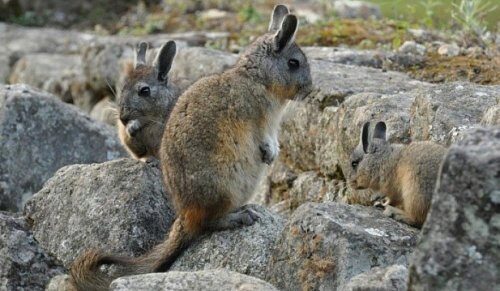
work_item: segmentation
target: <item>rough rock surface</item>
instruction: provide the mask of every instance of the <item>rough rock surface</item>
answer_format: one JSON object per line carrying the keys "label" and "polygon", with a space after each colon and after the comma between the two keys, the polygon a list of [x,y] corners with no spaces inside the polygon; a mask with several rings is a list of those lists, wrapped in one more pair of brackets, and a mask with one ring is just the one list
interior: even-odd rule
{"label": "rough rock surface", "polygon": [[79,253],[88,248],[97,248],[107,252],[114,252],[136,256],[145,252],[162,240],[168,231],[174,215],[165,193],[160,170],[140,161],[129,159],[121,159],[101,164],[67,166],[59,170],[25,206],[25,215],[33,221],[33,230],[35,237],[45,249],[54,255],[68,266]]}
{"label": "rough rock surface", "polygon": [[250,291],[273,291],[277,289],[270,284],[259,279],[227,270],[205,270],[207,271],[188,272],[170,271],[166,273],[159,273],[125,277],[117,279],[111,284],[110,289],[114,291],[144,290],[142,291],[157,290],[197,291]]}
{"label": "rough rock surface", "polygon": [[184,90],[189,85],[193,83],[202,77],[222,72],[234,65],[237,59],[237,55],[211,49],[198,47],[186,47],[184,48],[180,48],[174,60],[170,75],[172,79],[185,80],[185,83],[180,85]]}
{"label": "rough rock surface", "polygon": [[321,108],[328,106],[337,106],[345,100],[347,96],[358,93],[367,92],[386,94],[393,94],[408,91],[417,88],[432,86],[428,83],[422,82],[414,80],[402,73],[386,71],[379,69],[364,67],[345,65],[322,60],[310,60],[311,70],[313,81],[313,86],[320,91],[314,96],[312,101],[319,102]]}
{"label": "rough rock surface", "polygon": [[414,94],[416,97],[411,109],[411,136],[412,140],[429,140],[448,145],[460,138],[461,132],[479,123],[485,111],[489,108],[497,104],[500,99],[500,86],[483,86],[470,83],[462,83],[458,82],[445,84],[424,90],[415,90]]}
{"label": "rough rock surface", "polygon": [[0,212],[0,289],[8,291],[21,290],[42,290],[52,277],[62,273],[64,270],[60,264],[52,257],[47,254],[38,244],[29,230],[28,222],[24,218],[13,216],[15,215]]}
{"label": "rough rock surface", "polygon": [[463,140],[451,146],[443,164],[429,214],[423,228],[421,239],[411,261],[410,269],[409,290],[498,290],[500,286],[500,236],[500,128],[481,128],[468,131]]}
{"label": "rough rock surface", "polygon": [[88,113],[92,107],[97,101],[94,94],[88,87],[88,80],[83,74],[81,57],[78,55],[61,55],[44,53],[27,55],[23,57],[15,64],[9,81],[11,84],[18,83],[24,83],[56,95],[63,101],[69,103],[73,103]]}
{"label": "rough rock surface", "polygon": [[7,85],[0,87],[0,153],[0,209],[16,210],[21,208],[24,201],[41,188],[43,184],[58,169],[68,164],[101,162],[127,156],[118,139],[114,130],[109,126],[95,122],[75,108],[58,100],[52,95],[38,91],[26,85]]}
{"label": "rough rock surface", "polygon": [[369,271],[356,276],[350,280],[350,282],[341,290],[348,291],[407,291],[408,275],[408,269],[402,265],[393,265],[385,268],[376,267]]}
{"label": "rough rock surface", "polygon": [[271,253],[271,249],[278,239],[283,228],[283,221],[280,217],[261,206],[251,205],[250,207],[260,214],[260,220],[251,226],[238,228],[233,230],[214,232],[205,236],[189,247],[176,261],[172,266],[171,270],[176,271],[193,271],[222,268],[263,279],[266,275],[266,266],[269,261]]}
{"label": "rough rock surface", "polygon": [[416,242],[417,230],[385,216],[377,209],[360,206],[354,206],[337,203],[307,203],[298,208],[291,217],[282,235],[275,248],[267,270],[266,280],[280,289],[289,290],[340,290],[355,276],[368,271],[375,267],[384,267],[396,264],[406,265],[410,254]]}

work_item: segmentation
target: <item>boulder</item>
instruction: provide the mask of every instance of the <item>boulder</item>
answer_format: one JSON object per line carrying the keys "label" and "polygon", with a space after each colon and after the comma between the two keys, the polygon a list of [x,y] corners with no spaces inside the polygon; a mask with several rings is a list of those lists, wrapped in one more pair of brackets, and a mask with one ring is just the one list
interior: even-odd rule
{"label": "boulder", "polygon": [[74,107],[62,102],[52,95],[34,89],[26,85],[8,85],[0,87],[0,153],[0,209],[16,210],[21,209],[24,202],[42,187],[43,183],[49,178],[60,168],[66,165],[78,163],[90,163],[101,162],[127,156],[126,152],[121,145],[115,131],[111,127],[94,121]]}
{"label": "boulder", "polygon": [[81,57],[78,55],[60,55],[54,54],[40,53],[27,55],[21,58],[14,66],[9,81],[11,84],[22,83],[35,87],[53,94],[59,97],[64,102],[74,104],[86,112],[89,112],[93,105],[98,101],[94,93],[88,86],[88,81],[83,72]]}
{"label": "boulder", "polygon": [[356,276],[350,280],[343,290],[348,291],[407,291],[408,275],[408,269],[402,265],[393,265],[385,268],[376,267],[365,273]]}
{"label": "boulder", "polygon": [[193,271],[222,268],[263,279],[266,275],[266,267],[269,261],[271,253],[271,249],[275,244],[283,228],[283,222],[282,218],[261,206],[253,205],[248,205],[260,215],[260,219],[254,225],[230,230],[214,232],[204,236],[192,245],[175,261],[170,270],[175,271]]}
{"label": "boulder", "polygon": [[247,291],[277,291],[277,289],[270,284],[259,279],[249,276],[226,270],[203,270],[205,271],[189,272],[170,271],[165,273],[156,273],[134,276],[123,277],[113,281],[110,287],[111,291],[160,290],[193,291],[215,291],[224,290]]}
{"label": "boulder", "polygon": [[106,163],[87,165],[72,165],[60,169],[26,205],[24,210],[25,214],[33,223],[33,232],[36,239],[46,250],[53,254],[68,268],[77,255],[90,248],[96,248],[108,252],[132,255],[136,256],[149,250],[163,239],[173,221],[174,213],[167,199],[163,185],[161,171],[157,168],[137,160],[129,159],[120,159]]}
{"label": "boulder", "polygon": [[237,55],[207,48],[197,47],[186,47],[184,48],[180,48],[174,60],[170,74],[173,80],[184,80],[184,84],[181,84],[182,89],[186,89],[190,85],[199,79],[203,77],[222,72],[233,66],[236,63]]}
{"label": "boulder", "polygon": [[411,119],[410,123],[412,140],[430,140],[445,145],[449,145],[461,137],[463,131],[479,123],[485,111],[489,108],[497,104],[497,100],[500,100],[500,86],[485,86],[468,83],[454,82],[456,83],[446,83],[432,88],[418,89],[413,92],[415,99],[411,108]]}
{"label": "boulder", "polygon": [[384,94],[392,94],[409,91],[416,88],[427,87],[432,86],[428,83],[422,82],[414,80],[402,73],[373,68],[345,65],[323,60],[316,60],[314,59],[309,61],[313,80],[313,86],[319,91],[312,96],[312,103],[319,103],[320,108],[331,106],[338,106],[349,96],[358,93],[368,92]]}
{"label": "boulder", "polygon": [[467,132],[464,139],[451,146],[442,166],[429,214],[422,230],[422,236],[411,260],[409,283],[409,290],[498,290],[500,286],[500,190],[500,128],[478,128]]}
{"label": "boulder", "polygon": [[328,202],[329,203],[307,203],[302,205],[293,213],[273,251],[267,271],[266,281],[283,290],[342,290],[353,277],[371,270],[375,267],[386,267],[394,264],[407,265],[408,258],[416,242],[418,230],[384,216],[380,210],[362,206]]}
{"label": "boulder", "polygon": [[64,272],[64,270],[58,261],[45,252],[38,244],[30,230],[28,221],[24,218],[15,215],[0,212],[0,289],[8,291],[21,290],[43,290],[51,278]]}

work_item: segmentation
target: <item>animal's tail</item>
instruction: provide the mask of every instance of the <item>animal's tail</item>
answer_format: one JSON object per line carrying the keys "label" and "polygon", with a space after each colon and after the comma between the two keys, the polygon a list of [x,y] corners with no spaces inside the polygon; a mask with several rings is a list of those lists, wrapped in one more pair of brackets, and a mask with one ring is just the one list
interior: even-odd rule
{"label": "animal's tail", "polygon": [[[166,240],[154,247],[151,251],[144,255],[136,258],[121,256],[106,255],[91,249],[76,259],[72,266],[70,271],[72,283],[77,290],[84,291],[93,291],[108,290],[111,282],[118,277],[129,275],[164,271],[168,270],[171,265],[181,253],[197,235],[199,228],[192,228],[185,224],[184,218],[179,217],[174,222]],[[114,275],[109,275],[100,270],[101,265],[118,265],[118,271]]]}

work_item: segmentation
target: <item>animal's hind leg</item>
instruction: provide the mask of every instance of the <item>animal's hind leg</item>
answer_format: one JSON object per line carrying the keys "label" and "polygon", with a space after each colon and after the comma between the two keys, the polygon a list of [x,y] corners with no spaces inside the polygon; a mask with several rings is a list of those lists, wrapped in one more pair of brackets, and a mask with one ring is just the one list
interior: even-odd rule
{"label": "animal's hind leg", "polygon": [[207,226],[208,229],[213,231],[231,229],[237,228],[243,226],[249,226],[254,224],[260,217],[260,216],[257,212],[250,208],[245,205],[239,208],[238,208],[222,217],[208,223]]}

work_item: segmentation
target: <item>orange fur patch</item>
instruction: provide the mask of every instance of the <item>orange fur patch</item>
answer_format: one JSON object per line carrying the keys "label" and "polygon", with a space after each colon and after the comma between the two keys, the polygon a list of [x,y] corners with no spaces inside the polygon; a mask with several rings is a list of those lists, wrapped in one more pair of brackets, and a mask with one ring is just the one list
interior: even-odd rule
{"label": "orange fur patch", "polygon": [[298,92],[298,90],[296,86],[284,86],[277,84],[272,84],[268,89],[269,92],[274,96],[281,102],[285,102],[287,100],[293,99],[294,97]]}
{"label": "orange fur patch", "polygon": [[237,121],[223,120],[218,123],[218,133],[216,151],[215,157],[218,163],[226,163],[238,160],[246,156],[245,150],[248,149],[247,144],[251,141],[252,129],[249,123],[242,121]]}

